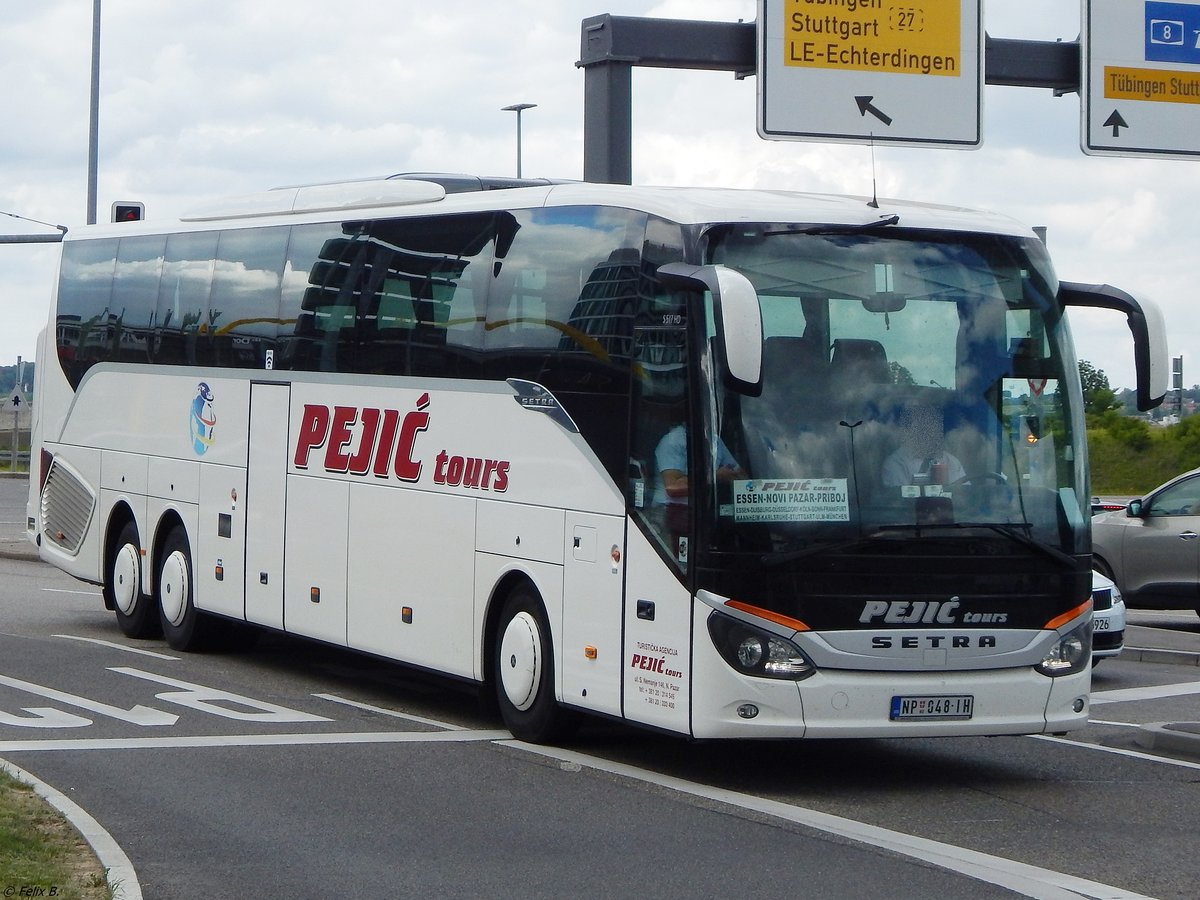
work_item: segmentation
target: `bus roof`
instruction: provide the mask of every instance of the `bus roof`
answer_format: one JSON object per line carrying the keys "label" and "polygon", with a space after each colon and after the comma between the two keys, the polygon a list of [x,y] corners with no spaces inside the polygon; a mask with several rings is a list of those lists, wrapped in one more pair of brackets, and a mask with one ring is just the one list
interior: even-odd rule
{"label": "bus roof", "polygon": [[[899,215],[899,227],[989,233],[1032,238],[1033,230],[1008,217],[989,212],[894,199],[879,199],[875,207],[868,197],[773,190],[700,187],[652,187],[529,179],[478,179],[473,176],[417,175],[273,189],[252,195],[212,201],[173,220],[96,225],[72,231],[66,239],[195,230],[239,224],[260,226],[352,218],[445,214],[545,206],[598,205],[634,209],[687,225],[752,222],[851,225],[865,224]],[[480,189],[465,188],[473,179],[482,185]]]}

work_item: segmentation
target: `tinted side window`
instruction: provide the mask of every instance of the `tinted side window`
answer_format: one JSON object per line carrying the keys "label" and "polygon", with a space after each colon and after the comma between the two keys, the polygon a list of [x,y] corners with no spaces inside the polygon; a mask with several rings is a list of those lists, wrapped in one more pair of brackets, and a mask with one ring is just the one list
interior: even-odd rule
{"label": "tinted side window", "polygon": [[1152,516],[1189,516],[1200,515],[1200,477],[1184,480],[1162,491],[1153,498],[1145,514]]}
{"label": "tinted side window", "polygon": [[91,241],[67,241],[63,246],[57,308],[56,335],[60,363],[72,386],[76,388],[89,366],[107,358],[112,347],[113,319],[111,308],[113,276],[118,248],[117,238]]}
{"label": "tinted side window", "polygon": [[201,232],[169,235],[166,244],[165,258],[159,289],[151,355],[156,363],[171,365],[208,365],[211,359],[210,342],[209,299],[219,232]]}
{"label": "tinted side window", "polygon": [[485,297],[493,251],[495,213],[487,213],[378,221],[370,224],[368,246],[364,251],[362,304],[360,308],[358,370],[371,373],[467,378],[480,377],[480,351],[483,345]]}
{"label": "tinted side window", "polygon": [[219,239],[208,318],[211,329],[212,362],[217,366],[265,368],[266,350],[273,349],[278,325],[280,292],[290,227],[280,226],[263,229],[240,229],[222,232]]}
{"label": "tinted side window", "polygon": [[501,222],[498,254],[488,301],[485,345],[489,356],[489,375],[499,378],[515,376],[540,382],[555,391],[622,392],[626,391],[633,317],[641,272],[641,251],[646,229],[646,215],[625,210],[589,207],[520,210],[512,214],[509,234]]}
{"label": "tinted side window", "polygon": [[284,265],[279,316],[279,334],[276,367],[312,371],[350,370],[355,346],[356,297],[342,291],[359,248],[354,239],[358,226],[347,226],[348,230],[337,224],[293,226]]}
{"label": "tinted side window", "polygon": [[113,287],[112,307],[116,316],[111,360],[146,363],[150,361],[150,338],[155,312],[164,252],[165,236],[155,235],[124,238],[120,240]]}

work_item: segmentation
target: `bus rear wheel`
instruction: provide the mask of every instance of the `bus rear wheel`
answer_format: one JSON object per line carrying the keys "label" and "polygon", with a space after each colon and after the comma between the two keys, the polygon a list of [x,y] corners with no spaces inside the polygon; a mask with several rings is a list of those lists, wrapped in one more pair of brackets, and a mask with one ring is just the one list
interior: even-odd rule
{"label": "bus rear wheel", "polygon": [[150,597],[142,592],[142,560],[141,547],[136,524],[130,521],[123,526],[107,563],[103,588],[107,600],[115,611],[119,627],[126,636],[133,638],[152,638],[161,633],[159,617],[155,606]]}
{"label": "bus rear wheel", "polygon": [[186,533],[181,526],[175,526],[168,535],[159,554],[157,576],[155,580],[156,598],[162,630],[167,642],[173,649],[184,651],[200,649],[206,638],[207,622],[193,605],[192,566]]}
{"label": "bus rear wheel", "polygon": [[550,742],[565,735],[570,730],[571,716],[559,706],[554,696],[554,657],[549,627],[540,600],[529,586],[520,586],[510,594],[503,608],[495,640],[492,675],[498,703],[504,724],[516,738],[536,743]]}

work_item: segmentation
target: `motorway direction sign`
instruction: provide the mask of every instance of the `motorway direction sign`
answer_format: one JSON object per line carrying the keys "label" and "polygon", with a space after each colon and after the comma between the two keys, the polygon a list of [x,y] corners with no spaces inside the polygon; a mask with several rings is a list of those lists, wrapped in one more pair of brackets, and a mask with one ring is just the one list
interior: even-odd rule
{"label": "motorway direction sign", "polygon": [[763,138],[849,143],[877,143],[970,149],[980,146],[984,45],[981,0],[759,0],[758,33],[758,132]]}
{"label": "motorway direction sign", "polygon": [[1084,152],[1093,155],[1193,158],[1200,156],[1200,0],[1139,0],[1085,0],[1083,12],[1082,53],[1082,112],[1081,145]]}

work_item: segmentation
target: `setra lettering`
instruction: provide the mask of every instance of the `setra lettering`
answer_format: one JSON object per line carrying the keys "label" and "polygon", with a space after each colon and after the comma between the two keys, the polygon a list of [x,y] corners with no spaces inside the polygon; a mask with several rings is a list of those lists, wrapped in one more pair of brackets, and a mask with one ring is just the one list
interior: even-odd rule
{"label": "setra lettering", "polygon": [[980,649],[995,649],[997,645],[997,636],[988,634],[978,635],[933,635],[927,634],[909,635],[877,635],[871,637],[871,648],[877,650],[889,650],[893,649],[910,650],[945,649],[961,650]]}

